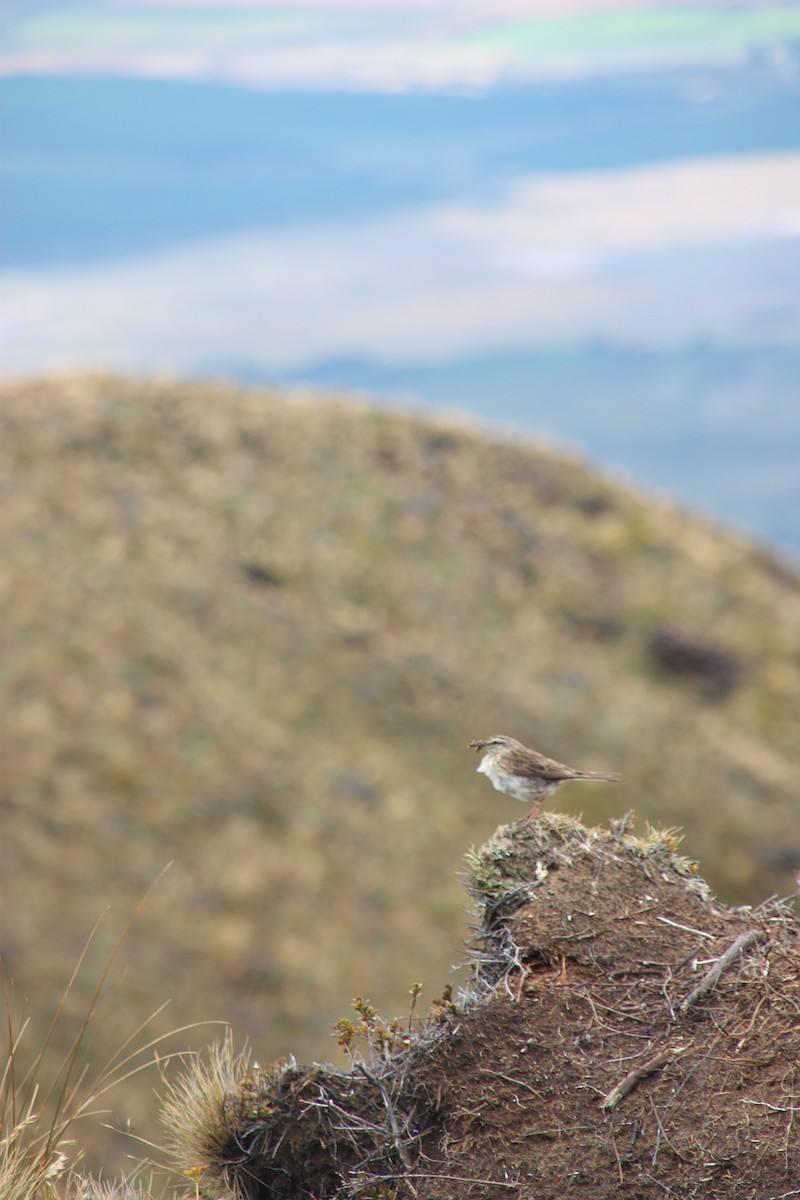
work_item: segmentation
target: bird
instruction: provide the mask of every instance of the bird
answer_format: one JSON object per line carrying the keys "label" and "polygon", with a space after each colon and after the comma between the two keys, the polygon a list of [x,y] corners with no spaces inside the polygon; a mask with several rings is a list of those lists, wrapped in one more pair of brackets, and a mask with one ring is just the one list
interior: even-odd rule
{"label": "bird", "polygon": [[582,772],[529,748],[511,736],[496,735],[488,739],[470,741],[469,747],[483,753],[477,771],[486,775],[496,789],[533,805],[532,810],[521,820],[528,821],[535,817],[544,799],[565,784],[575,780],[603,781],[614,782],[621,778],[616,773]]}

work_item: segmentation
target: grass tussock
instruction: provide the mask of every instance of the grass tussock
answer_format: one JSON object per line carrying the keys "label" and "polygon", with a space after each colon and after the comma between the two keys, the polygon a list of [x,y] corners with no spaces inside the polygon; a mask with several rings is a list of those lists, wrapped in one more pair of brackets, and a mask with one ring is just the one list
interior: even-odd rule
{"label": "grass tussock", "polygon": [[[238,1053],[234,1051],[232,1036],[229,1032],[223,1041],[213,1044],[204,1056],[196,1056],[168,1087],[161,1106],[161,1116],[168,1133],[167,1150],[178,1171],[188,1178],[198,1180],[206,1176],[223,1187],[227,1186],[231,1165],[230,1107],[252,1073],[249,1054],[245,1051]],[[277,1066],[274,1070],[277,1079],[281,1069]]]}

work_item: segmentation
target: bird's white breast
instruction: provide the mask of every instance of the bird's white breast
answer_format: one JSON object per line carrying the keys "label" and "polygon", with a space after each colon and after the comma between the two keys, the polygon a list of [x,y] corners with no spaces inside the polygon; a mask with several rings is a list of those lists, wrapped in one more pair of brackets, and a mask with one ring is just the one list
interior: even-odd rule
{"label": "bird's white breast", "polygon": [[495,756],[486,754],[482,759],[477,768],[477,772],[486,775],[491,782],[495,789],[521,800],[527,799],[524,791],[517,790],[516,784],[524,785],[524,781],[518,780],[504,772],[498,770]]}

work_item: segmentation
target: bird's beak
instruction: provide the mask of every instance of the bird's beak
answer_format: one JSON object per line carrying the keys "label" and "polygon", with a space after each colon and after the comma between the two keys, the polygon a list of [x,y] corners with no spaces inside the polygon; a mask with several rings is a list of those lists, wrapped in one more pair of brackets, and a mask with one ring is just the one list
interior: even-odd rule
{"label": "bird's beak", "polygon": [[468,747],[480,752],[485,746],[486,742],[481,740],[471,740]]}

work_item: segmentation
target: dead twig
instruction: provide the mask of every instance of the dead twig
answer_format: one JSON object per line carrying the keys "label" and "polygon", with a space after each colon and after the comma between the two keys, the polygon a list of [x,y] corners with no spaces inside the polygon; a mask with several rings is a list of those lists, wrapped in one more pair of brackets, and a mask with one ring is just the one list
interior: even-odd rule
{"label": "dead twig", "polygon": [[615,819],[611,818],[609,822],[612,834],[615,840],[618,844],[623,845],[623,840],[636,819],[637,815],[635,809],[631,809],[626,812],[622,818]]}
{"label": "dead twig", "polygon": [[660,922],[683,931],[691,933],[703,938],[713,939],[716,935],[707,931],[700,930],[673,920],[663,916],[657,916],[655,919]]}
{"label": "dead twig", "polygon": [[765,1101],[746,1099],[742,1099],[741,1103],[762,1106],[773,1112],[786,1113],[793,1113],[799,1110],[794,1105],[784,1106],[775,1105]]}
{"label": "dead twig", "polygon": [[611,1136],[611,1141],[617,1166],[619,1182],[620,1186],[622,1186],[624,1181],[622,1165],[613,1131],[612,1129]]}
{"label": "dead twig", "polygon": [[764,940],[766,935],[760,930],[751,930],[739,935],[727,950],[715,963],[700,982],[689,994],[681,1004],[681,1012],[685,1013],[716,985],[724,972],[729,969],[741,954],[752,945]]}
{"label": "dead twig", "polygon": [[645,1063],[636,1068],[623,1078],[601,1101],[601,1107],[606,1110],[612,1109],[642,1081],[667,1063],[686,1051],[689,1047],[681,1045],[665,1048]]}
{"label": "dead twig", "polygon": [[516,1003],[520,1002],[525,984],[529,974],[530,974],[530,968],[525,967],[520,973],[519,980],[516,990],[516,995],[512,997]]}
{"label": "dead twig", "polygon": [[404,1167],[409,1169],[412,1165],[405,1148],[389,1093],[382,1079],[368,1070],[360,1061],[357,1066],[363,1076],[379,1090],[383,1101],[391,1133],[394,1146]]}
{"label": "dead twig", "polygon": [[507,1074],[487,1068],[479,1068],[477,1073],[502,1080],[518,1088],[523,1088],[539,1100],[543,1100],[543,1093],[524,1081],[513,1077]]}
{"label": "dead twig", "polygon": [[768,997],[765,995],[759,999],[747,1028],[744,1033],[735,1046],[735,1052],[739,1053],[752,1030],[759,1012]]}
{"label": "dead twig", "polygon": [[676,1015],[667,990],[672,978],[672,970],[668,966],[667,973],[662,984],[662,991],[669,1013],[671,1021],[675,1022]]}
{"label": "dead twig", "polygon": [[521,1186],[518,1182],[468,1177],[446,1174],[439,1174],[415,1172],[401,1175],[381,1175],[380,1180],[393,1180],[398,1179],[405,1183],[409,1179],[440,1180],[460,1182],[470,1184],[484,1185],[501,1188],[517,1189]]}

